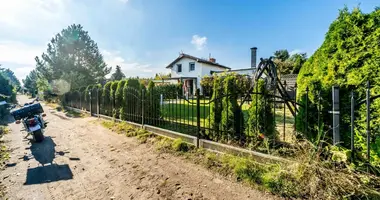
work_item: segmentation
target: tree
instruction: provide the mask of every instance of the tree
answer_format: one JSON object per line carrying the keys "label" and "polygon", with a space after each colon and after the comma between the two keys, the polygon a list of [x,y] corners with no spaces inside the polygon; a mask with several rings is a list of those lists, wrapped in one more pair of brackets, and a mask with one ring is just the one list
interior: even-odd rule
{"label": "tree", "polygon": [[110,73],[111,68],[108,68],[103,60],[103,57],[99,51],[97,44],[91,39],[87,31],[83,30],[83,26],[79,25],[73,24],[54,36],[51,40],[45,53],[42,54],[41,58],[37,57],[35,58],[36,62],[36,70],[45,78],[50,82],[54,80],[62,79],[70,83],[72,88],[78,88],[82,86],[98,83],[102,83],[105,79],[105,76]]}
{"label": "tree", "polygon": [[306,62],[307,58],[307,54],[305,53],[297,53],[290,55],[287,50],[279,50],[274,53],[274,63],[276,64],[278,73],[281,74],[297,74],[301,68],[304,63]]}
{"label": "tree", "polygon": [[38,75],[36,70],[32,70],[26,77],[23,81],[22,79],[24,87],[32,94],[32,97],[37,91],[37,83]]}
{"label": "tree", "polygon": [[288,50],[284,49],[283,50],[279,50],[275,51],[274,56],[281,61],[283,61],[287,60],[290,56]]}
{"label": "tree", "polygon": [[121,80],[125,78],[125,75],[121,70],[120,66],[117,65],[116,67],[116,71],[111,75],[111,80],[113,81],[117,80]]}
{"label": "tree", "polygon": [[3,76],[3,77],[7,79],[12,86],[18,88],[21,86],[20,82],[16,76],[15,76],[14,72],[9,69],[0,68],[0,72]]}
{"label": "tree", "polygon": [[166,78],[170,78],[171,77],[171,73],[166,74],[162,73],[157,74],[156,72],[154,79],[157,80],[161,80]]}

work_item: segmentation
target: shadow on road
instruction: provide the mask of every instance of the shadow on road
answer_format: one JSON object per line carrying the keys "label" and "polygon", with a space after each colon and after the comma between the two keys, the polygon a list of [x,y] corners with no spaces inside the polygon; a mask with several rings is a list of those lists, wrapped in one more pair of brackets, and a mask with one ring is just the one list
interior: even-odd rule
{"label": "shadow on road", "polygon": [[53,163],[56,155],[64,155],[64,152],[56,152],[55,149],[56,144],[54,142],[51,137],[47,137],[40,143],[33,143],[30,149],[35,160],[39,162],[42,166],[37,167],[35,168],[31,168],[27,170],[27,175],[25,185],[39,184],[44,183],[53,182],[63,180],[68,180],[73,178],[73,175],[69,165],[65,164],[62,165],[54,164]]}
{"label": "shadow on road", "polygon": [[70,168],[67,164],[60,165],[54,164],[50,165],[47,165],[34,168],[31,168],[27,170],[27,175],[26,182],[23,184],[26,185],[39,184],[53,182],[63,180],[69,180],[73,178],[73,176],[72,172]]}

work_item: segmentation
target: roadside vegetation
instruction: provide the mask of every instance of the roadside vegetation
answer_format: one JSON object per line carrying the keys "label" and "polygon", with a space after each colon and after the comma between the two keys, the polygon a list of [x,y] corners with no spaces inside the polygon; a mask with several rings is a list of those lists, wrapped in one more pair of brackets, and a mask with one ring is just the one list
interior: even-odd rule
{"label": "roadside vegetation", "polygon": [[[9,132],[9,129],[7,127],[3,126],[0,125],[0,172],[4,166],[5,162],[5,161],[9,159],[9,153],[6,146],[3,143],[2,137]],[[1,181],[0,182],[0,198],[3,198],[5,195],[5,186],[3,185]]]}
{"label": "roadside vegetation", "polygon": [[140,143],[147,143],[151,145],[155,145],[157,150],[163,153],[170,153],[182,157],[216,172],[227,177],[233,177],[236,181],[240,181],[248,184],[255,188],[288,198],[329,199],[359,199],[363,198],[372,199],[376,199],[380,198],[379,187],[380,189],[380,179],[373,175],[355,172],[353,169],[342,167],[345,164],[341,161],[329,162],[319,160],[318,157],[322,155],[322,151],[316,152],[312,145],[307,142],[301,143],[298,147],[297,158],[295,162],[287,163],[275,163],[269,162],[265,163],[259,162],[250,157],[241,157],[228,154],[220,154],[202,149],[198,149],[180,139],[173,139],[157,136],[145,130],[136,128],[124,122],[119,123],[111,121],[102,121],[101,124],[105,127],[119,134],[122,134],[128,137],[136,137]]}

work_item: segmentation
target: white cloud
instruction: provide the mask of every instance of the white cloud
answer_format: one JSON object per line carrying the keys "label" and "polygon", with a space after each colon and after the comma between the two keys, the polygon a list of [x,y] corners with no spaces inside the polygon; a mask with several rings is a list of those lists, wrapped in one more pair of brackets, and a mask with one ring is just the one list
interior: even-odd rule
{"label": "white cloud", "polygon": [[25,78],[30,72],[31,71],[35,68],[31,66],[21,66],[19,67],[15,68],[17,69],[12,70],[15,74],[17,78],[21,81],[21,80],[25,79]]}
{"label": "white cloud", "polygon": [[66,15],[66,9],[67,3],[71,0],[7,0],[6,3],[2,2],[0,9],[0,23],[1,27],[13,30],[35,30],[42,34],[42,30],[51,29],[61,25],[65,21],[69,19],[69,15]]}
{"label": "white cloud", "polygon": [[121,52],[117,51],[101,50],[103,51],[101,51],[104,57],[104,61],[108,64],[106,65],[113,67],[113,71],[115,70],[116,64],[120,66],[124,74],[128,77],[135,76],[144,77],[151,76],[153,71],[150,64],[142,64],[138,62],[130,61],[130,59],[127,59],[127,60],[122,57]]}
{"label": "white cloud", "polygon": [[207,43],[207,37],[203,36],[203,37],[198,36],[200,35],[193,35],[192,37],[191,44],[193,44],[197,50],[203,50]]}
{"label": "white cloud", "polygon": [[303,51],[299,49],[295,49],[289,52],[290,56],[291,55],[299,53],[303,53]]}
{"label": "white cloud", "polygon": [[32,65],[36,64],[34,58],[41,55],[45,48],[42,46],[38,46],[28,45],[28,44],[16,41],[0,41],[0,63],[12,63],[20,65]]}
{"label": "white cloud", "polygon": [[126,3],[130,0],[118,0],[123,3]]}

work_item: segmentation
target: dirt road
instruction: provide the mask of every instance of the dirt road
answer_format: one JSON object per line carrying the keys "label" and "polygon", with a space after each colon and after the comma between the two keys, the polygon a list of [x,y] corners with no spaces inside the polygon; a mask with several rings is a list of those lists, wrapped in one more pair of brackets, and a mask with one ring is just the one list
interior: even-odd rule
{"label": "dirt road", "polygon": [[[272,199],[273,197],[243,185],[226,179],[209,171],[201,166],[196,165],[180,158],[167,154],[158,154],[154,148],[147,145],[141,145],[133,138],[128,138],[110,131],[93,122],[96,118],[70,118],[45,106],[45,110],[49,123],[45,133],[46,139],[41,143],[30,143],[28,139],[23,139],[25,133],[20,131],[22,125],[10,124],[11,133],[5,136],[6,143],[10,148],[11,157],[5,170],[1,171],[0,180],[7,188],[7,198],[12,199],[143,199],[237,199]],[[24,96],[19,96],[19,102],[31,101]]]}

